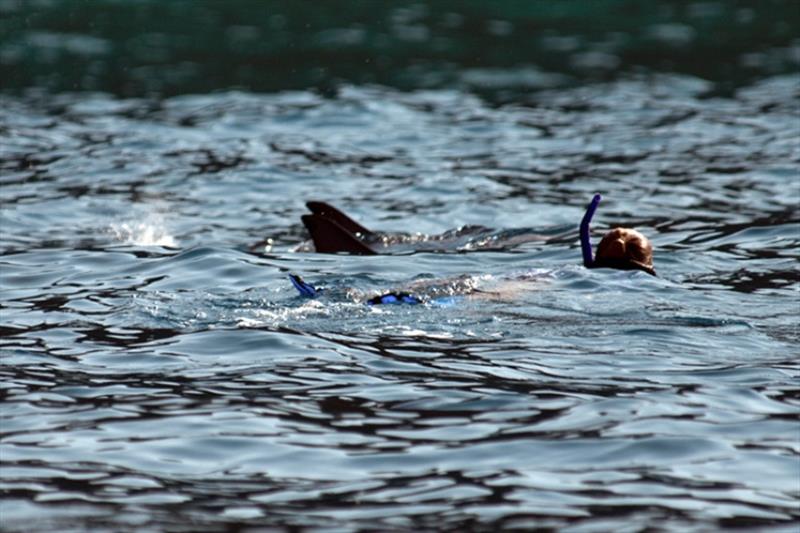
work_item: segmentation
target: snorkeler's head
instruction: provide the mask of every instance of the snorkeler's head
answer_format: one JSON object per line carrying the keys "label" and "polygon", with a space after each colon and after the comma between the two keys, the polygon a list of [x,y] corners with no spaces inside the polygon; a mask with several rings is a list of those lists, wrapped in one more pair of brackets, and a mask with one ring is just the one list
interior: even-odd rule
{"label": "snorkeler's head", "polygon": [[624,270],[640,270],[656,276],[653,264],[653,246],[647,238],[636,230],[625,228],[614,228],[607,233],[598,245],[593,266],[597,268],[612,268]]}

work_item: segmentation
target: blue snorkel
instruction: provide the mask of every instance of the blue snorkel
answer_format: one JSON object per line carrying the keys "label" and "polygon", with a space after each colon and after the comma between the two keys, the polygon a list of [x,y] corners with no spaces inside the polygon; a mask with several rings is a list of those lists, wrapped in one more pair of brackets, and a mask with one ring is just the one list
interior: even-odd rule
{"label": "blue snorkel", "polygon": [[593,217],[601,200],[601,194],[595,194],[588,206],[580,225],[580,237],[583,259],[583,263],[586,268],[592,268],[594,265],[594,261],[590,236],[590,224]]}

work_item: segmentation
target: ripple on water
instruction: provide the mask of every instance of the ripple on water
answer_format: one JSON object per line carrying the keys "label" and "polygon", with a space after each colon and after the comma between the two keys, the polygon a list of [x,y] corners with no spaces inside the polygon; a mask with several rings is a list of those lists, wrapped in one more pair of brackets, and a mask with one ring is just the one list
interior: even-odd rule
{"label": "ripple on water", "polygon": [[[82,95],[4,99],[0,239],[0,392],[3,402],[0,515],[5,529],[213,529],[251,526],[353,529],[647,529],[789,528],[797,521],[798,440],[797,215],[797,76],[765,80],[726,99],[698,97],[707,90],[700,80],[667,76],[537,93],[524,102],[500,106],[459,91],[398,92],[382,88],[344,87],[336,95],[223,93],[172,98],[160,102]],[[303,201],[314,198],[337,204],[375,231],[408,232],[415,243],[470,223],[494,230],[445,254],[428,251],[365,258],[304,253]],[[653,239],[659,276],[581,268],[574,227],[590,195],[604,193],[595,230],[619,224],[637,227]],[[484,294],[442,305],[369,308],[364,299],[397,288],[435,298],[479,290]],[[287,281],[290,271],[329,289],[319,300],[301,299]]]}

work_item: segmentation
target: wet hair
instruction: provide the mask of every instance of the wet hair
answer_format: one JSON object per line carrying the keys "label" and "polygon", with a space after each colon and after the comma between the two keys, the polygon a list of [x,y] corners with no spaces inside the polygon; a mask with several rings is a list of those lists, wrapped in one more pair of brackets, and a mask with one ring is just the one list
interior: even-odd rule
{"label": "wet hair", "polygon": [[598,268],[613,268],[623,270],[640,270],[652,275],[656,275],[653,263],[652,245],[648,239],[636,230],[618,227],[611,230],[606,234],[598,245],[593,267]]}

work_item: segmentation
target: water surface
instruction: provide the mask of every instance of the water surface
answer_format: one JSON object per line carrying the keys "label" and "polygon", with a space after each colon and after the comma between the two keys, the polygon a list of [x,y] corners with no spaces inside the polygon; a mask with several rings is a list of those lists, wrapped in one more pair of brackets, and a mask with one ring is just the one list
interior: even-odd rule
{"label": "water surface", "polygon": [[[709,83],[680,75],[652,75],[531,95],[502,106],[463,90],[402,91],[366,85],[344,86],[333,94],[303,91],[262,94],[235,91],[157,99],[122,99],[100,93],[4,96],[0,102],[2,345],[2,517],[4,530],[217,530],[251,525],[385,530],[534,528],[706,530],[737,526],[790,531],[800,517],[798,312],[800,221],[798,76],[775,76],[739,90],[730,98],[709,97]],[[374,230],[435,234],[467,224],[535,232],[544,239],[495,250],[352,257],[301,252],[306,235],[299,218],[308,199],[329,200]],[[594,192],[605,195],[595,221],[596,234],[617,223],[638,228],[653,240],[658,276],[581,268],[576,225]],[[512,301],[467,300],[456,306],[366,307],[364,297],[437,280],[453,293],[470,284],[488,287],[521,277],[530,279]],[[317,301],[300,298],[285,278],[290,270],[332,290]]]}

